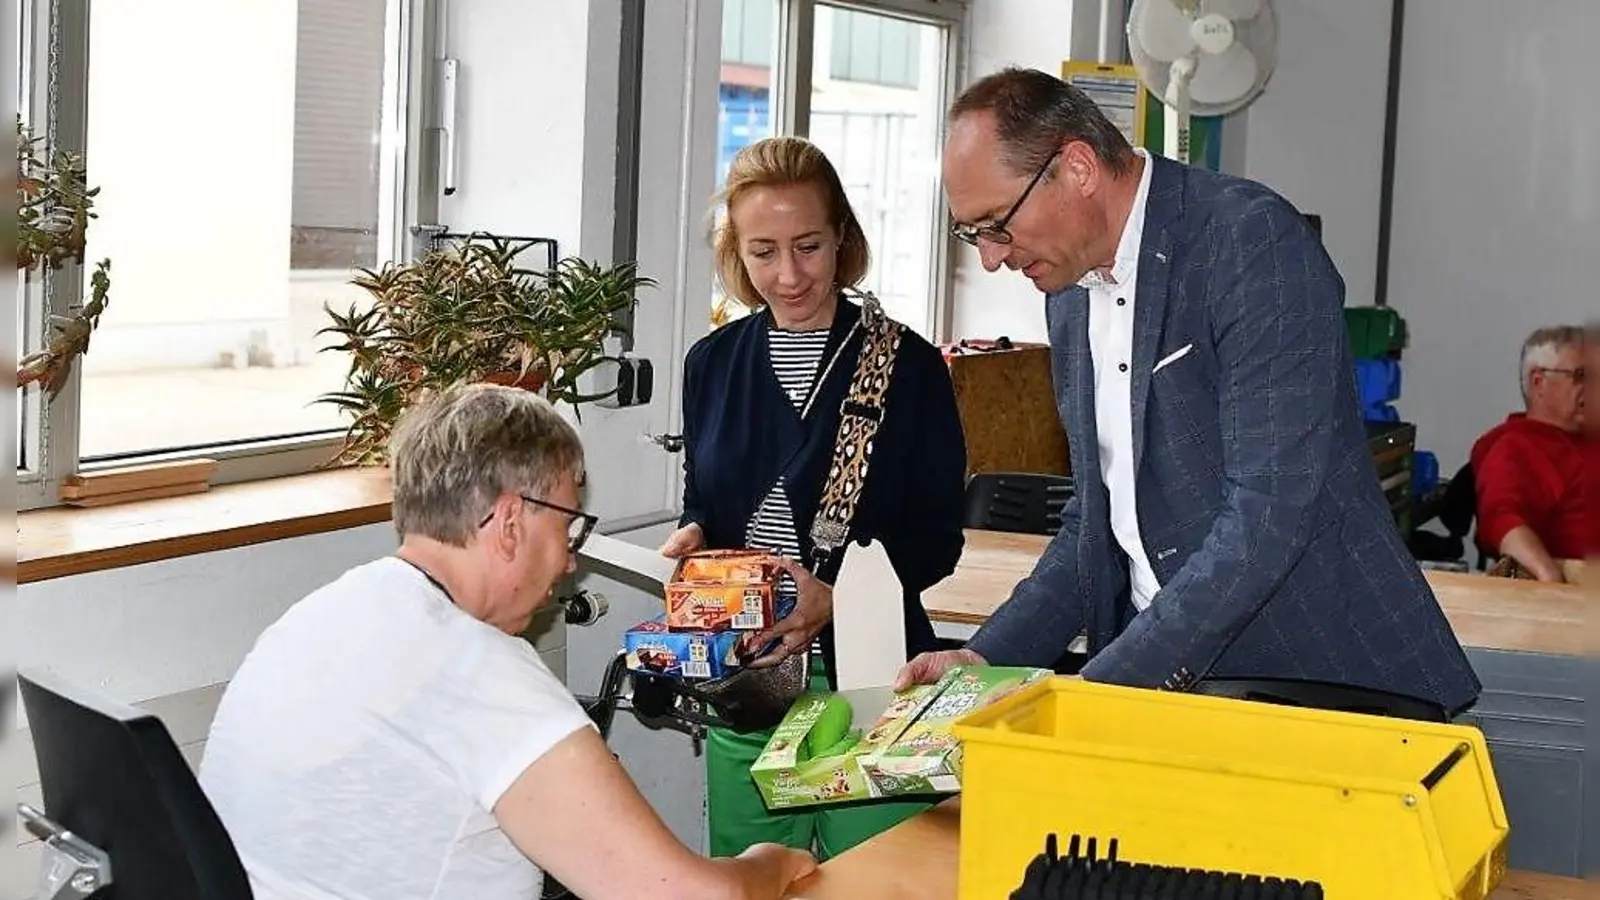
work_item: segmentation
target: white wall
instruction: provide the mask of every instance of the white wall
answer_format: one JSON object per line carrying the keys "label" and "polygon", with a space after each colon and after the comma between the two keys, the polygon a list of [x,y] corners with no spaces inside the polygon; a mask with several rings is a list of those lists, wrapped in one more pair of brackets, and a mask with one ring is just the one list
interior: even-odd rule
{"label": "white wall", "polygon": [[[1516,5],[1483,0],[1412,0],[1406,5],[1397,127],[1388,303],[1406,319],[1411,337],[1402,359],[1401,417],[1418,425],[1417,446],[1437,452],[1445,475],[1465,462],[1473,440],[1519,406],[1516,352],[1527,332],[1544,324],[1581,323],[1600,307],[1583,261],[1600,245],[1600,107],[1584,95],[1586,36],[1600,33],[1600,6],[1585,0]],[[1307,0],[1274,0],[1279,19],[1279,63],[1269,87],[1247,111],[1225,123],[1225,140],[1243,138],[1242,174],[1269,184],[1305,210],[1323,215],[1324,241],[1346,281],[1348,306],[1371,304],[1376,278],[1391,2],[1333,4]]]}
{"label": "white wall", "polygon": [[[584,231],[583,204],[586,164],[591,156],[605,160],[607,147],[593,143],[585,126],[584,109],[591,50],[589,41],[591,4],[566,2],[449,3],[444,54],[460,60],[457,113],[458,137],[458,190],[440,201],[440,219],[454,231],[485,230],[502,234],[558,238],[563,254],[577,254]],[[597,57],[595,63],[615,68],[615,47],[609,58]],[[587,224],[592,231],[608,226],[597,219]]]}
{"label": "white wall", "polygon": [[1535,326],[1582,323],[1600,312],[1593,262],[1600,244],[1600,107],[1593,95],[1592,43],[1600,31],[1600,5],[1591,0],[1543,0],[1539,3],[1506,4],[1489,0],[1412,0],[1407,6],[1398,129],[1390,303],[1406,317],[1412,337],[1403,361],[1401,414],[1418,425],[1418,442],[1435,450],[1446,474],[1465,462],[1473,439],[1521,406],[1516,367],[1520,343]]}
{"label": "white wall", "polygon": [[1278,64],[1264,92],[1244,112],[1229,117],[1223,123],[1225,148],[1233,133],[1244,132],[1243,167],[1234,171],[1273,187],[1303,211],[1322,215],[1324,243],[1345,281],[1347,306],[1372,305],[1375,291],[1391,0],[1368,0],[1358,3],[1329,3],[1316,0],[1274,0],[1278,24]]}
{"label": "white wall", "polygon": [[[971,81],[1009,66],[1020,66],[1060,74],[1062,63],[1071,58],[1093,59],[1098,37],[1098,3],[1067,0],[978,0],[970,6],[967,70]],[[1046,341],[1043,297],[1022,274],[1004,270],[994,273],[984,272],[975,249],[957,242],[952,289],[951,338],[992,338],[1004,335],[1016,340]]]}
{"label": "white wall", "polygon": [[[458,193],[441,199],[440,220],[454,231],[487,230],[504,234],[558,238],[561,255],[612,261],[620,0],[513,2],[509,0],[451,4],[445,52],[461,60],[459,115],[462,144]],[[642,435],[675,431],[688,299],[700,317],[711,290],[711,260],[698,224],[705,204],[713,192],[720,2],[695,1],[648,5],[638,261],[641,273],[659,282],[641,293],[635,324],[635,353],[652,360],[655,372],[654,396],[649,406],[614,410],[591,406],[581,412],[591,476],[590,508],[608,520],[642,523],[674,514],[680,500],[680,459],[648,443]]]}

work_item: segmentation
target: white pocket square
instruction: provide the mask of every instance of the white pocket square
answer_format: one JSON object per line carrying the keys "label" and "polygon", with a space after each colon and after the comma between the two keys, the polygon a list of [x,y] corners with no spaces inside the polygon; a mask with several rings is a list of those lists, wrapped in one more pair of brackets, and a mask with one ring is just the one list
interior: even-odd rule
{"label": "white pocket square", "polygon": [[1191,343],[1172,353],[1162,359],[1156,363],[1152,370],[1152,374],[1159,371],[1163,368],[1187,355],[1193,349],[1193,344]]}

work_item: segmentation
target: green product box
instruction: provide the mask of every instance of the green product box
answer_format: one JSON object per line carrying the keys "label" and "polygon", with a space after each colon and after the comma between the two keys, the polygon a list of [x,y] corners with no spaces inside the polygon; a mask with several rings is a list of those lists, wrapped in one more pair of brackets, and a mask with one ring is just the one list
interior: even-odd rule
{"label": "green product box", "polygon": [[890,745],[866,763],[876,777],[924,778],[933,781],[944,779],[959,780],[963,745],[951,732],[951,725],[957,720],[1051,674],[1048,670],[1021,667],[961,666],[952,669],[940,680],[935,698],[923,706]]}
{"label": "green product box", "polygon": [[[954,668],[936,684],[917,686],[895,695],[887,687],[831,694],[808,692],[796,700],[749,771],[769,809],[793,808],[888,797],[958,793],[959,789],[960,744],[949,733],[949,725],[961,716],[1049,674],[1049,670],[984,666]],[[829,741],[841,728],[840,700],[849,704],[849,727],[844,738],[827,747],[814,747],[821,731],[831,732],[821,741]],[[901,747],[909,736],[916,743]]]}

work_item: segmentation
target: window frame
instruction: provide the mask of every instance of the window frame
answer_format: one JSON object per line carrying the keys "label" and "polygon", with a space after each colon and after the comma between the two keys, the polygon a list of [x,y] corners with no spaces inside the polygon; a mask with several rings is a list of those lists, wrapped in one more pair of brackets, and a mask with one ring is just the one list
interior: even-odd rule
{"label": "window frame", "polygon": [[[967,70],[970,24],[970,0],[778,0],[772,116],[776,133],[808,137],[815,45],[815,13],[818,5],[896,18],[939,27],[945,42],[943,49],[944,68],[936,88],[944,109],[952,102]],[[958,252],[947,229],[936,225],[947,220],[941,193],[935,190],[931,222],[936,223],[929,263],[931,289],[926,312],[932,341],[950,341],[953,324],[954,282]]]}
{"label": "window frame", "polygon": [[[327,464],[342,443],[342,432],[252,440],[187,450],[148,453],[102,461],[82,461],[79,450],[82,374],[79,364],[54,399],[37,388],[21,394],[24,429],[17,443],[32,466],[17,469],[17,510],[22,511],[60,505],[59,490],[66,478],[79,473],[109,471],[147,463],[200,458],[219,461],[212,484],[225,484],[307,473]],[[387,0],[383,99],[385,112],[379,155],[379,234],[383,242],[380,258],[411,259],[420,247],[415,223],[430,221],[438,199],[427,194],[438,178],[424,167],[434,156],[424,152],[433,91],[428,88],[440,19],[438,0]],[[90,14],[93,0],[17,0],[24,5],[23,26],[30,29],[30,71],[21,76],[31,90],[27,103],[34,131],[41,134],[51,112],[51,27],[56,26],[61,54],[56,63],[54,140],[60,148],[82,152],[86,144]],[[38,345],[47,328],[48,315],[66,315],[85,284],[83,266],[72,264],[51,275],[49,290],[32,283],[24,295],[24,334],[17,336],[24,353]]]}
{"label": "window frame", "polygon": [[[380,169],[395,176],[380,203],[380,225],[396,258],[413,258],[426,244],[428,227],[438,219],[437,79],[445,12],[442,0],[387,0],[394,11],[386,38],[386,69],[394,67],[395,79],[385,79],[385,103],[395,103],[395,119],[380,159]],[[325,464],[341,442],[342,435],[270,439],[190,451],[146,454],[138,458],[85,464],[78,458],[81,372],[77,368],[53,401],[35,389],[20,399],[29,406],[23,422],[36,424],[37,439],[28,445],[31,469],[17,471],[18,510],[55,506],[63,479],[78,472],[110,470],[138,463],[202,457],[220,462],[213,484],[235,483],[310,472]],[[87,53],[90,0],[20,0],[31,12],[33,59],[31,110],[47,110],[49,57],[50,9],[53,1],[61,12],[62,64],[59,71],[56,137],[61,146],[82,149],[86,141]],[[810,112],[816,0],[777,0],[771,117],[776,133],[806,135]],[[936,88],[947,106],[966,69],[971,0],[830,0],[825,5],[939,26],[945,38],[943,80]],[[952,319],[953,281],[956,252],[944,228],[934,229],[928,319],[935,340],[947,340]],[[69,300],[81,296],[83,268],[75,265],[56,274],[49,313],[64,314]],[[43,330],[44,298],[31,296],[26,326],[35,344]],[[935,191],[932,222],[942,222],[942,200]]]}

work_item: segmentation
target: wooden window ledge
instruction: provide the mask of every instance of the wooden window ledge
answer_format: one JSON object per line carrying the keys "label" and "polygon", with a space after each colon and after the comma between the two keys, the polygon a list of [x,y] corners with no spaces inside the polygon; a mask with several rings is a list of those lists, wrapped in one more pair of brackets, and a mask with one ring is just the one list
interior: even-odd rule
{"label": "wooden window ledge", "polygon": [[345,468],[215,487],[203,493],[93,508],[57,507],[18,514],[16,583],[23,584],[389,521],[391,492],[387,468]]}

